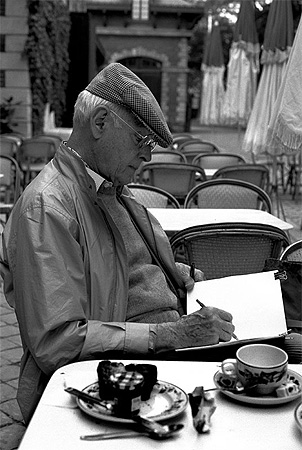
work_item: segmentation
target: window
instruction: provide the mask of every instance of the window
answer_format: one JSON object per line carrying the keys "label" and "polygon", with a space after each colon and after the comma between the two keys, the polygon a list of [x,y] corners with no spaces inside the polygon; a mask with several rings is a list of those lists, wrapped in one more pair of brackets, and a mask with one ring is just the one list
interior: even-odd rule
{"label": "window", "polygon": [[5,16],[5,1],[7,0],[0,0],[0,16]]}
{"label": "window", "polygon": [[132,18],[135,20],[148,20],[149,18],[149,0],[133,0],[132,5]]}
{"label": "window", "polygon": [[0,87],[3,87],[1,88],[5,87],[5,72],[4,70],[0,70]]}
{"label": "window", "polygon": [[0,35],[0,52],[5,52],[5,35],[1,34]]}

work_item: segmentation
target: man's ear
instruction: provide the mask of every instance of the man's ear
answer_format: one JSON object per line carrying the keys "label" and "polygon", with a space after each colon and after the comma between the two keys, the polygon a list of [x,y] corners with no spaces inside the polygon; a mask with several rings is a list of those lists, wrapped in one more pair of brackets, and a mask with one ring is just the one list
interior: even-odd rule
{"label": "man's ear", "polygon": [[104,129],[105,126],[110,116],[110,112],[109,108],[105,105],[103,105],[96,108],[91,115],[90,119],[90,123],[91,131],[93,135],[96,139],[100,138],[103,133]]}

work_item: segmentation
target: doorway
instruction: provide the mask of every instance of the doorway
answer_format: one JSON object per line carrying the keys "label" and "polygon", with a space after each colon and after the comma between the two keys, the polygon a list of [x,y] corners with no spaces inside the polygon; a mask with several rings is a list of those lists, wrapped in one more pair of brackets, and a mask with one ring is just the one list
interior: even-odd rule
{"label": "doorway", "polygon": [[161,97],[162,68],[162,63],[159,61],[152,58],[144,57],[128,57],[119,60],[120,63],[127,67],[135,73],[138,77],[142,79],[149,88],[160,105]]}

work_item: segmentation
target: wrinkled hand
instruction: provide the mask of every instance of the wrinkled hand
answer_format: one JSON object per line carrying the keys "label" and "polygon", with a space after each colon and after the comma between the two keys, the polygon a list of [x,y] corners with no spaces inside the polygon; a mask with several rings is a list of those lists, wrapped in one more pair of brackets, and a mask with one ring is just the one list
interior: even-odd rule
{"label": "wrinkled hand", "polygon": [[194,279],[190,277],[190,266],[187,265],[182,263],[176,262],[176,265],[179,273],[184,283],[187,290],[188,291],[192,290],[194,286],[194,282],[199,281],[204,281],[205,279],[204,273],[200,270],[195,268],[195,272]]}
{"label": "wrinkled hand", "polygon": [[178,321],[160,324],[158,326],[156,343],[155,347],[156,351],[196,346],[200,346],[216,344],[220,341],[229,341],[235,328],[232,322],[232,315],[226,311],[213,307],[203,307],[203,308],[189,315],[182,316]]}

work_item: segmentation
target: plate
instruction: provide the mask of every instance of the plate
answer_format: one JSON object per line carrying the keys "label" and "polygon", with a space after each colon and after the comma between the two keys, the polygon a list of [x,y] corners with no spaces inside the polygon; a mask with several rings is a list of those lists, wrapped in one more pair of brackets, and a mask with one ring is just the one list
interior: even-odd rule
{"label": "plate", "polygon": [[[302,387],[302,376],[292,370],[288,369],[288,380],[293,382],[299,386],[299,391],[289,396],[285,397],[277,397],[272,395],[254,396],[250,396],[245,393],[239,393],[226,390],[220,391],[227,396],[240,402],[258,405],[277,405],[290,402],[300,397],[301,397]],[[217,371],[214,376],[214,382],[216,387],[221,388],[225,387],[222,381],[223,374],[221,372]]]}
{"label": "plate", "polygon": [[[140,413],[141,416],[158,421],[169,419],[177,416],[183,412],[187,406],[188,402],[188,396],[182,389],[170,383],[158,380],[154,386],[149,399],[141,402]],[[122,423],[134,423],[131,419],[122,418],[114,415],[114,413],[99,405],[90,403],[82,399],[77,398],[77,404],[82,411],[93,417],[103,420]],[[97,381],[83,389],[83,392],[99,398],[99,386]]]}
{"label": "plate", "polygon": [[302,402],[299,404],[298,404],[295,410],[295,412],[294,414],[296,422],[301,431],[302,431]]}

